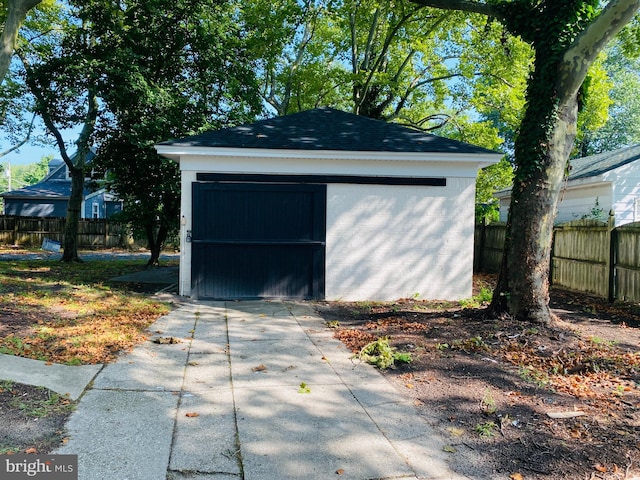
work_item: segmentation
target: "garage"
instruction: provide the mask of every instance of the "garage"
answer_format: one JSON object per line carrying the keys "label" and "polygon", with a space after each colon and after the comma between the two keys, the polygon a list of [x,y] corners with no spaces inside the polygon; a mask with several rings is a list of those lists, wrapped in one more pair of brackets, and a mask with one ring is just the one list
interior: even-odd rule
{"label": "garage", "polygon": [[201,299],[290,298],[361,301],[390,300],[406,297],[455,300],[472,296],[475,181],[479,168],[498,162],[502,154],[401,126],[324,107],[156,144],[158,153],[181,164],[180,295]]}
{"label": "garage", "polygon": [[326,186],[300,184],[196,182],[193,186],[193,216],[207,220],[195,223],[191,234],[194,289],[195,296],[202,299],[296,298],[307,299],[324,297],[325,223]]}

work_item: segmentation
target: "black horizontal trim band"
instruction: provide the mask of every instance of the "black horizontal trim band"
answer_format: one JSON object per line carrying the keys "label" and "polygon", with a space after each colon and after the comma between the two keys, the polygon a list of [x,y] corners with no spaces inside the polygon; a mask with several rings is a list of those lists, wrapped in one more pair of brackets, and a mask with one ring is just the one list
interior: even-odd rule
{"label": "black horizontal trim band", "polygon": [[326,246],[326,242],[322,241],[292,240],[213,240],[207,240],[193,239],[191,243],[196,243],[201,245],[222,246],[269,246]]}
{"label": "black horizontal trim band", "polygon": [[353,175],[305,175],[261,174],[211,173],[199,172],[196,177],[198,181],[205,182],[229,182],[252,183],[282,183],[345,184],[397,185],[414,186],[446,186],[446,178],[438,177],[397,177],[375,176]]}

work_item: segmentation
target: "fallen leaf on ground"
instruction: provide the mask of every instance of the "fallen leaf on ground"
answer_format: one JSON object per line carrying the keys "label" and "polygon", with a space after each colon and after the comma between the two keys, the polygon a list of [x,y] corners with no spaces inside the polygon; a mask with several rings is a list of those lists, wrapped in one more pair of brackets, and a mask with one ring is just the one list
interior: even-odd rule
{"label": "fallen leaf on ground", "polygon": [[509,476],[510,480],[522,480],[525,478],[519,473],[514,473]]}
{"label": "fallen leaf on ground", "polygon": [[311,393],[311,389],[309,388],[305,382],[301,382],[300,387],[299,385],[298,393],[304,394],[309,393]]}
{"label": "fallen leaf on ground", "polygon": [[448,453],[456,453],[457,451],[458,450],[454,447],[450,445],[445,445],[442,450]]}
{"label": "fallen leaf on ground", "polygon": [[185,416],[188,417],[192,418],[200,416],[199,415],[199,413],[193,412],[187,412]]}
{"label": "fallen leaf on ground", "polygon": [[607,472],[607,468],[601,464],[596,464],[595,466],[594,464],[594,469],[602,473],[603,473]]}
{"label": "fallen leaf on ground", "polygon": [[27,454],[34,454],[38,453],[37,449],[34,447],[32,447],[25,450],[26,455]]}
{"label": "fallen leaf on ground", "polygon": [[257,366],[252,368],[252,371],[255,372],[266,371],[267,369],[267,367],[263,364],[261,364]]}
{"label": "fallen leaf on ground", "polygon": [[344,471],[343,469],[338,469],[337,471],[336,469],[336,474],[341,475],[345,472]]}

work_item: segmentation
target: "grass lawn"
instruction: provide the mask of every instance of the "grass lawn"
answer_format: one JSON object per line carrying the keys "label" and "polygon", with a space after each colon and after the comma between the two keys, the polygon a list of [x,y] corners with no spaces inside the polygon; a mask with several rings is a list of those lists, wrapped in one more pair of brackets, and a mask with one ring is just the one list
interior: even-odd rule
{"label": "grass lawn", "polygon": [[29,358],[73,365],[102,363],[110,361],[120,352],[128,350],[146,338],[146,328],[159,317],[169,312],[172,306],[131,290],[125,285],[110,282],[111,278],[145,269],[145,259],[135,260],[88,261],[83,263],[68,264],[55,260],[40,260],[0,261],[0,353],[13,354]]}

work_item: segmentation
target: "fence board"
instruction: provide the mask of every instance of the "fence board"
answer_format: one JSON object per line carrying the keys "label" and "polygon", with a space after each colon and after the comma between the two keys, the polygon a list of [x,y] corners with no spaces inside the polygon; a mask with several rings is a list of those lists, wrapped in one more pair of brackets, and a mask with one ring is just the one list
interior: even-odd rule
{"label": "fence board", "polygon": [[608,278],[606,274],[607,270],[606,264],[602,263],[590,263],[585,261],[553,257],[553,263],[551,283],[557,286],[592,294],[606,298],[608,295]]}
{"label": "fence board", "polygon": [[481,271],[489,273],[494,273],[499,271],[501,265],[503,248],[505,240],[506,226],[501,223],[496,223],[477,227],[475,237],[476,241],[475,260],[474,264],[477,271]]}
{"label": "fence board", "polygon": [[559,225],[554,228],[554,239],[552,255],[552,265],[551,284],[600,296],[608,297],[609,286],[608,263],[610,252],[608,225],[597,222],[574,221],[566,224]]}
{"label": "fence board", "polygon": [[616,266],[615,272],[616,278],[616,299],[623,300],[629,302],[640,302],[640,270]]}
{"label": "fence board", "polygon": [[[569,289],[597,295],[611,300],[616,299],[640,303],[640,222],[619,227],[609,231],[610,227],[599,222],[579,221],[557,226],[554,230],[554,238],[551,261],[551,284]],[[501,256],[496,254],[501,248],[506,228],[505,224],[494,224],[491,229],[481,225],[476,227],[476,241],[481,238],[484,244],[475,249],[477,271],[492,273],[498,270]]]}
{"label": "fence board", "polygon": [[[0,243],[5,244],[32,247],[41,246],[45,237],[62,243],[64,239],[64,233],[65,218],[18,217],[14,216],[0,216]],[[126,226],[119,224],[112,223],[104,219],[80,219],[78,226],[78,248],[107,248],[122,247],[128,240],[128,232]]]}

